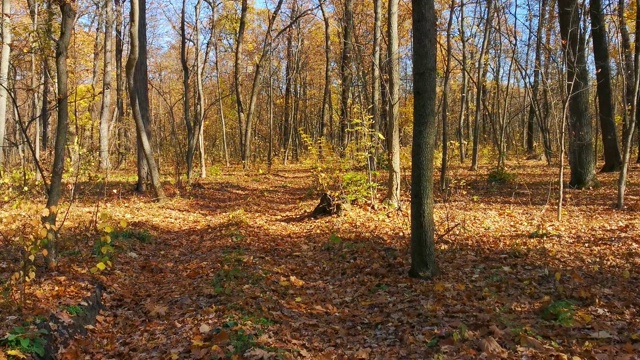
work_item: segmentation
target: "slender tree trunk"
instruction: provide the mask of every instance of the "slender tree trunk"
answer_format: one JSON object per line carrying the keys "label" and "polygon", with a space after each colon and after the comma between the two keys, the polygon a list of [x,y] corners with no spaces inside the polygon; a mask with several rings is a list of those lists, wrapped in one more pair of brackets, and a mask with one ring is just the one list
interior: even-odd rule
{"label": "slender tree trunk", "polygon": [[48,215],[43,217],[43,222],[48,231],[47,237],[48,241],[46,248],[49,255],[45,257],[47,265],[49,269],[55,269],[57,264],[56,243],[57,238],[56,229],[57,209],[62,193],[62,176],[64,172],[65,158],[65,150],[67,138],[69,115],[68,73],[67,69],[68,47],[72,33],[77,11],[75,1],[71,2],[63,0],[58,1],[62,16],[60,35],[57,42],[55,55],[56,61],[58,98],[57,102],[58,108],[58,120],[54,150],[54,157],[47,203]]}
{"label": "slender tree trunk", "polygon": [[369,152],[369,168],[374,171],[378,168],[376,162],[378,154],[378,146],[376,146],[380,132],[380,107],[381,85],[381,79],[380,72],[381,66],[380,62],[381,42],[382,35],[381,30],[382,4],[382,0],[374,0],[374,33],[372,61],[372,106],[372,120],[371,149]]}
{"label": "slender tree trunk", "polygon": [[113,0],[105,0],[104,4],[105,8],[105,27],[104,48],[103,91],[102,103],[100,117],[100,166],[102,170],[110,168],[109,157],[109,134],[111,115],[112,62],[112,51],[113,29]]}
{"label": "slender tree trunk", "polygon": [[238,111],[239,130],[240,140],[241,158],[244,162],[245,157],[244,148],[245,116],[244,104],[242,98],[241,89],[242,85],[241,80],[241,73],[240,64],[242,56],[244,36],[246,25],[246,20],[248,8],[247,0],[242,0],[241,7],[241,12],[239,22],[238,34],[236,40],[236,44],[234,66],[234,84],[236,96],[236,103]]}
{"label": "slender tree trunk", "polygon": [[39,103],[39,77],[36,53],[37,49],[36,44],[37,44],[36,35],[38,27],[39,15],[39,4],[34,0],[28,0],[29,11],[32,23],[32,33],[28,35],[31,45],[31,53],[30,57],[31,63],[31,84],[30,88],[31,98],[31,109],[30,113],[31,117],[30,121],[34,121],[35,126],[34,133],[34,155],[36,180],[41,182],[42,176],[39,163],[40,161],[41,144],[40,140],[41,128],[42,125],[39,113],[41,106]]}
{"label": "slender tree trunk", "polygon": [[[329,19],[327,16],[324,6],[324,0],[319,0],[319,2],[324,24],[324,46],[325,64],[324,79],[323,100],[321,112],[320,127],[320,135],[321,139],[326,137],[327,130],[326,129],[329,118],[332,118],[331,109],[331,85],[330,81],[331,67],[330,53],[331,55],[330,36]],[[320,147],[320,155],[322,156],[323,149]],[[320,144],[322,145],[323,141],[321,140]]]}
{"label": "slender tree trunk", "polygon": [[116,74],[116,117],[115,121],[117,125],[117,151],[118,155],[117,162],[117,167],[121,166],[125,159],[127,151],[126,138],[126,127],[124,123],[124,88],[123,65],[123,50],[124,46],[122,28],[123,30],[123,4],[124,0],[115,0],[115,52]]}
{"label": "slender tree trunk", "polygon": [[626,0],[619,0],[618,9],[619,28],[621,41],[620,44],[623,58],[624,84],[624,103],[623,124],[622,136],[623,142],[627,137],[627,130],[629,127],[629,120],[632,116],[630,112],[634,100],[633,96],[634,92],[634,61],[631,49],[631,44],[630,37],[626,21],[625,11],[626,5]]}
{"label": "slender tree trunk", "polygon": [[340,64],[341,84],[340,113],[340,132],[339,136],[342,156],[345,154],[348,143],[348,136],[347,131],[349,120],[349,100],[351,92],[352,80],[352,63],[353,41],[353,31],[354,27],[353,16],[353,0],[345,0],[344,5],[343,32],[341,66]]}
{"label": "slender tree trunk", "polygon": [[[638,96],[640,92],[640,46],[636,46],[634,53],[634,64],[633,77],[627,80],[629,82],[633,79],[633,89],[630,116],[628,124],[628,128],[624,138],[622,166],[618,181],[617,209],[624,209],[625,203],[625,198],[626,184],[631,153],[632,143],[638,112],[638,107],[639,101]],[[636,27],[635,35],[636,39],[640,39],[640,26]],[[636,24],[640,24],[640,11],[636,11]],[[640,0],[636,0],[636,9],[640,8]]]}
{"label": "slender tree trunk", "polygon": [[462,58],[462,68],[461,73],[462,79],[460,101],[460,110],[458,120],[458,128],[457,132],[459,145],[460,161],[461,165],[466,159],[466,144],[464,127],[465,125],[465,118],[468,118],[467,114],[468,110],[469,95],[468,84],[466,44],[466,37],[464,25],[465,20],[464,5],[465,0],[461,0],[460,5],[460,11],[459,28]]}
{"label": "slender tree trunk", "polygon": [[0,173],[2,173],[4,166],[4,147],[6,126],[7,110],[6,112],[9,95],[8,91],[9,81],[9,66],[12,36],[11,25],[11,0],[2,0],[2,22],[1,26],[2,32],[2,48],[0,52]]}
{"label": "slender tree trunk", "polygon": [[447,186],[446,178],[448,158],[448,128],[447,124],[448,120],[448,98],[449,84],[451,72],[452,50],[452,34],[453,20],[456,0],[451,0],[449,12],[449,18],[447,26],[446,41],[446,61],[444,75],[442,106],[442,156],[441,163],[440,186],[441,190],[446,190]]}
{"label": "slender tree trunk", "polygon": [[590,13],[594,56],[596,68],[597,90],[599,117],[603,142],[605,163],[600,172],[612,172],[620,170],[621,166],[621,157],[618,144],[615,121],[615,110],[613,102],[613,92],[611,82],[611,77],[609,53],[609,49],[605,22],[602,10],[602,5],[601,0],[590,0]]}
{"label": "slender tree trunk", "polygon": [[[138,38],[139,51],[134,74],[136,84],[135,89],[137,92],[137,99],[139,110],[151,151],[152,151],[151,117],[149,103],[148,80],[147,51],[146,0],[138,1],[139,11]],[[138,176],[137,191],[141,192],[145,192],[147,183],[150,178],[153,183],[153,177],[146,158],[143,140],[139,131],[137,131],[137,160]],[[134,112],[133,105],[129,104]],[[157,184],[152,184],[155,188]]]}
{"label": "slender tree trunk", "polygon": [[200,156],[201,178],[206,178],[206,169],[204,145],[204,110],[205,104],[203,84],[203,78],[204,64],[200,47],[200,22],[201,6],[202,0],[198,0],[195,7],[195,40],[196,62],[196,86],[197,92],[196,115],[195,119],[198,130],[198,138]]}
{"label": "slender tree trunk", "polygon": [[571,170],[571,179],[569,185],[575,188],[584,188],[593,185],[595,181],[595,163],[593,155],[593,144],[591,114],[589,108],[589,98],[588,71],[585,51],[586,51],[585,36],[580,26],[580,14],[577,0],[558,0],[558,10],[561,36],[566,59],[566,72],[569,102],[569,163]]}
{"label": "slender tree trunk", "polygon": [[389,168],[388,189],[387,198],[392,205],[400,207],[400,152],[399,129],[399,87],[400,83],[398,26],[398,0],[389,0],[388,17],[388,55],[390,63],[389,66],[389,109],[388,114],[389,118],[387,135],[389,139],[389,147],[388,151],[389,161]]}
{"label": "slender tree trunk", "polygon": [[436,36],[436,18],[434,0],[412,0],[413,32],[413,81],[414,103],[414,122],[412,156],[411,193],[411,268],[409,272],[409,277],[424,278],[430,278],[437,274],[437,268],[435,258],[434,233],[435,229],[433,209],[434,204],[433,193],[433,169],[436,114],[436,51],[437,47]]}
{"label": "slender tree trunk", "polygon": [[[294,127],[293,122],[293,115],[292,92],[294,84],[294,78],[297,74],[296,63],[297,54],[294,53],[293,45],[294,29],[290,28],[287,33],[286,48],[285,81],[284,103],[283,112],[283,132],[282,137],[283,141],[282,148],[284,151],[284,156],[283,163],[286,165],[288,161],[290,142],[293,136],[292,132]],[[291,19],[295,18],[297,9],[296,1],[292,2],[291,15]]]}
{"label": "slender tree trunk", "polygon": [[[140,31],[139,27],[143,26],[145,14],[143,7],[144,0],[131,0],[130,19],[130,51],[126,66],[126,74],[129,93],[129,98],[132,111],[136,126],[138,140],[147,168],[150,172],[152,184],[158,201],[163,201],[165,197],[160,180],[159,172],[155,160],[148,134],[148,129],[144,122],[143,113],[141,104],[143,101],[140,97],[141,93],[146,92],[146,72],[143,74],[145,81],[141,82],[137,81],[141,76],[138,72],[141,68],[137,63],[142,60],[138,55],[145,52],[146,42],[140,41]],[[148,98],[146,111],[148,112]],[[139,185],[141,180],[145,180],[139,178]]]}
{"label": "slender tree trunk", "polygon": [[492,26],[493,12],[493,0],[487,0],[486,3],[487,14],[485,22],[485,26],[481,46],[480,53],[478,57],[477,70],[476,90],[475,109],[473,136],[472,170],[477,172],[478,168],[479,143],[480,129],[480,119],[483,113],[482,109],[484,88],[484,79],[486,78],[485,57],[488,45],[490,32]]}
{"label": "slender tree trunk", "polygon": [[[542,63],[542,38],[548,4],[548,0],[542,0],[540,4],[538,23],[536,34],[536,39],[534,55],[533,83],[531,87],[531,99],[529,109],[527,125],[527,151],[528,155],[532,155],[535,153],[534,142],[534,130],[533,123],[536,118],[540,118],[539,97],[540,76]],[[541,126],[541,120],[537,121]]]}

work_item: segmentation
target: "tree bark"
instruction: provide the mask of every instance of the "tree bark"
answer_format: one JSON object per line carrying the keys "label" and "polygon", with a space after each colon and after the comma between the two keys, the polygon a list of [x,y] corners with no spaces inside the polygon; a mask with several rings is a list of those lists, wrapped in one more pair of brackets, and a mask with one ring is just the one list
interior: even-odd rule
{"label": "tree bark", "polygon": [[348,146],[348,136],[347,131],[349,120],[349,100],[351,92],[352,80],[352,63],[353,41],[353,31],[354,27],[353,18],[353,0],[345,0],[344,5],[343,31],[341,65],[340,63],[341,85],[340,110],[340,132],[339,136],[342,155],[345,155],[347,144]]}
{"label": "tree bark", "polygon": [[479,143],[480,131],[480,119],[483,113],[482,108],[483,103],[484,83],[486,77],[485,60],[485,55],[488,47],[489,37],[493,19],[493,0],[487,0],[486,2],[487,14],[485,22],[485,26],[481,46],[480,53],[478,57],[476,87],[475,114],[473,132],[472,166],[473,172],[478,170]]}
{"label": "tree bark", "polygon": [[62,193],[62,177],[64,172],[65,156],[69,116],[68,72],[67,68],[68,48],[74,25],[77,10],[75,1],[57,0],[62,16],[60,31],[60,35],[57,42],[55,56],[56,61],[58,98],[57,102],[58,108],[58,120],[54,150],[54,157],[49,190],[47,201],[48,215],[43,217],[42,221],[48,232],[47,236],[48,242],[46,246],[48,253],[45,258],[48,269],[55,269],[57,264],[56,244],[57,240],[56,227],[57,209]]}
{"label": "tree bark", "polygon": [[618,142],[615,121],[615,110],[613,100],[608,42],[604,17],[602,11],[602,4],[601,0],[590,0],[590,14],[594,56],[596,69],[597,91],[599,115],[604,151],[604,158],[605,162],[600,172],[612,172],[620,170],[621,166],[621,157]]}
{"label": "tree bark", "polygon": [[398,0],[389,0],[388,15],[388,43],[389,71],[389,103],[387,136],[389,140],[388,144],[389,170],[387,199],[394,206],[400,206],[400,156],[399,123],[400,77],[399,60],[398,17]]}
{"label": "tree bark", "polygon": [[447,127],[448,119],[448,94],[451,71],[452,51],[452,35],[451,33],[453,25],[453,20],[456,0],[451,0],[449,11],[449,17],[447,26],[446,41],[446,60],[444,74],[444,78],[442,100],[442,156],[441,163],[440,186],[441,190],[446,190],[446,178],[448,158],[448,125]]}
{"label": "tree bark", "polygon": [[7,114],[7,105],[9,96],[9,92],[8,88],[9,84],[9,67],[12,37],[11,28],[11,0],[2,0],[2,22],[1,26],[2,32],[2,48],[0,52],[0,173],[2,173],[4,166],[4,148]]}
{"label": "tree bark", "polygon": [[412,153],[411,198],[411,266],[409,276],[419,278],[430,278],[437,274],[435,255],[434,235],[435,229],[433,209],[434,204],[433,193],[433,169],[436,115],[435,116],[436,98],[436,20],[434,0],[412,0],[413,35],[413,81],[414,103],[414,124]]}
{"label": "tree bark", "polygon": [[[148,81],[147,50],[147,45],[146,0],[138,0],[139,9],[138,30],[138,55],[134,74],[136,86],[135,87],[139,111],[150,148],[152,154],[151,144],[152,140],[151,127],[151,118],[149,102]],[[138,180],[136,188],[138,192],[145,192],[147,183],[151,177],[153,183],[153,175],[150,171],[148,162],[146,158],[143,140],[139,131],[137,131],[137,158]],[[133,106],[130,101],[133,113],[134,111]],[[156,188],[159,187],[154,184],[151,184]]]}
{"label": "tree bark", "polygon": [[125,160],[127,151],[126,138],[126,127],[124,123],[124,89],[123,66],[123,50],[124,46],[122,28],[123,30],[123,4],[124,0],[115,0],[115,52],[116,74],[116,113],[117,135],[117,149],[118,155],[117,164],[118,168]]}
{"label": "tree bark", "polygon": [[[144,121],[142,107],[141,103],[145,100],[140,99],[140,94],[146,92],[146,87],[147,81],[141,82],[137,81],[141,75],[137,72],[142,68],[137,63],[143,60],[138,56],[147,50],[141,50],[146,46],[146,42],[142,42],[139,37],[140,33],[139,28],[144,23],[143,19],[145,16],[143,4],[137,0],[131,0],[130,19],[130,51],[126,66],[126,74],[128,87],[130,104],[135,122],[139,143],[139,147],[144,157],[146,167],[150,172],[152,184],[158,201],[163,201],[165,197],[160,180],[159,172],[157,167]],[[147,99],[147,112],[148,110],[148,97]],[[146,81],[146,71],[144,77]]]}
{"label": "tree bark", "polygon": [[567,93],[569,97],[569,163],[571,170],[571,178],[569,186],[581,189],[593,185],[595,181],[595,163],[593,153],[593,143],[591,115],[589,108],[589,98],[588,71],[586,57],[586,39],[580,25],[580,14],[577,0],[558,0],[558,15],[563,48],[565,53],[566,63]]}
{"label": "tree bark", "polygon": [[458,118],[458,128],[457,132],[459,145],[460,161],[461,165],[466,159],[466,144],[464,127],[465,125],[465,118],[468,122],[468,104],[469,100],[468,79],[467,68],[466,39],[464,24],[465,19],[464,8],[464,4],[465,0],[461,0],[460,5],[459,29],[462,55],[462,68],[461,73],[462,79],[460,101],[460,110]]}
{"label": "tree bark", "polygon": [[[331,108],[331,86],[330,82],[331,66],[330,53],[331,55],[330,36],[329,19],[327,16],[324,6],[324,0],[319,0],[319,4],[323,19],[324,27],[324,47],[325,63],[323,96],[323,100],[321,112],[320,127],[320,135],[321,139],[326,137],[327,130],[326,128],[330,118],[332,118]],[[322,156],[323,149],[320,147],[320,156]],[[322,147],[323,140],[320,143]]]}
{"label": "tree bark", "polygon": [[103,91],[102,103],[100,117],[100,167],[104,170],[110,168],[109,155],[109,134],[111,114],[112,63],[112,48],[114,20],[113,9],[113,0],[105,0],[104,4],[105,8],[105,29],[104,48]]}
{"label": "tree bark", "polygon": [[245,118],[245,113],[241,90],[241,73],[240,64],[242,55],[245,29],[246,27],[246,20],[248,8],[247,0],[242,0],[241,7],[241,12],[239,22],[238,34],[236,40],[236,47],[234,57],[234,84],[238,117],[240,142],[239,143],[241,151],[241,158],[244,162],[245,157],[244,150],[245,149],[244,144]]}
{"label": "tree bark", "polygon": [[196,112],[195,119],[198,129],[198,138],[200,156],[201,178],[206,178],[206,168],[204,144],[204,108],[205,104],[203,84],[203,80],[204,64],[200,47],[201,46],[200,39],[200,22],[201,6],[202,0],[198,0],[195,7],[195,41],[196,63]]}

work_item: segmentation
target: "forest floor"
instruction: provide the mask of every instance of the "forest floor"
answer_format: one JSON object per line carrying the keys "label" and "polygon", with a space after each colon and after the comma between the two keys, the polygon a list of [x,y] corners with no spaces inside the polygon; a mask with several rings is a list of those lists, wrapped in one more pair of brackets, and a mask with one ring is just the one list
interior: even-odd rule
{"label": "forest floor", "polygon": [[[583,191],[566,190],[562,221],[557,221],[557,170],[537,161],[509,164],[516,178],[508,184],[489,184],[487,166],[476,173],[463,168],[452,168],[450,191],[436,196],[437,254],[440,276],[427,282],[408,278],[410,230],[408,192],[403,211],[364,202],[347,207],[341,215],[315,219],[305,218],[319,201],[309,166],[278,167],[271,172],[255,171],[246,173],[235,167],[190,187],[166,185],[169,200],[160,204],[133,192],[131,178],[100,185],[82,182],[74,187],[76,197],[63,227],[59,266],[55,272],[47,272],[39,265],[36,277],[23,288],[6,283],[20,262],[16,245],[0,237],[0,285],[5,289],[0,298],[0,359],[20,357],[30,349],[18,340],[29,339],[26,345],[37,346],[36,322],[46,322],[51,312],[65,323],[72,323],[82,299],[95,291],[97,282],[104,285],[103,306],[94,325],[85,325],[86,332],[61,345],[55,359],[275,359],[280,358],[349,359],[470,359],[481,358],[632,359],[640,353],[640,197],[638,166],[633,166],[625,211],[614,210],[617,174],[598,174],[602,187]],[[112,266],[95,274],[90,271],[99,261],[101,233],[109,233],[115,253],[111,254]],[[402,186],[408,187],[408,172]]]}

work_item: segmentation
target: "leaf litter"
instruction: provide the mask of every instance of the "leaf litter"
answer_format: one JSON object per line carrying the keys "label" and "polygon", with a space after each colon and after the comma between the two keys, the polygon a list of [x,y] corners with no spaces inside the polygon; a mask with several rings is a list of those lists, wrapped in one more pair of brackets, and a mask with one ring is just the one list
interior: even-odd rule
{"label": "leaf litter", "polygon": [[[42,274],[26,289],[33,298],[18,317],[7,303],[0,308],[0,328],[5,334],[22,321],[59,310],[62,306],[76,303],[90,292],[92,282],[101,281],[107,288],[99,321],[57,354],[62,358],[160,358],[183,359],[235,358],[259,359],[282,358],[342,358],[365,359],[408,358],[555,358],[559,359],[630,358],[640,351],[640,323],[638,315],[640,225],[637,214],[637,181],[629,186],[631,210],[613,210],[615,176],[600,174],[601,188],[584,191],[568,190],[563,223],[555,220],[554,170],[541,165],[514,164],[519,182],[497,186],[486,183],[484,172],[475,173],[456,167],[450,176],[464,180],[436,198],[437,254],[441,275],[430,282],[408,279],[409,213],[356,203],[340,216],[289,221],[313,210],[318,198],[311,194],[311,173],[303,165],[278,169],[273,173],[244,173],[235,169],[191,189],[169,188],[174,198],[160,205],[145,197],[127,196],[103,200],[112,220],[154,235],[152,241],[116,241],[118,253],[111,268],[92,276],[88,270],[96,260],[87,252],[77,257],[63,257],[57,273]],[[73,207],[69,217],[78,225],[64,230],[73,239],[80,239],[81,227],[89,221],[95,202],[89,195]],[[11,356],[10,348],[0,349],[0,358]],[[83,246],[80,240],[64,246]]]}

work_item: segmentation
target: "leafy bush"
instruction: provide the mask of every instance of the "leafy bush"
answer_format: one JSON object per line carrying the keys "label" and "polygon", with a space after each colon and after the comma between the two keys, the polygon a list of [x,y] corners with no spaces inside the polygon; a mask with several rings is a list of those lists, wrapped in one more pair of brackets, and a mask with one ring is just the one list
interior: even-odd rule
{"label": "leafy bush", "polygon": [[507,171],[504,169],[497,169],[489,173],[488,178],[488,182],[491,184],[505,184],[514,182],[516,178],[516,175]]}
{"label": "leafy bush", "polygon": [[366,174],[355,172],[348,172],[342,176],[342,193],[344,198],[349,202],[356,202],[366,200],[370,195],[372,190],[374,190],[377,185],[376,183],[370,182]]}
{"label": "leafy bush", "polygon": [[45,345],[46,343],[42,336],[48,334],[47,330],[41,329],[35,331],[26,327],[16,327],[3,338],[2,338],[0,342],[4,344],[12,350],[6,352],[10,355],[25,358],[24,353],[31,354],[35,354],[41,357],[45,355]]}
{"label": "leafy bush", "polygon": [[561,300],[552,302],[543,308],[541,312],[541,315],[543,319],[554,321],[563,326],[570,326],[573,324],[575,312],[575,304],[571,301],[565,300]]}

